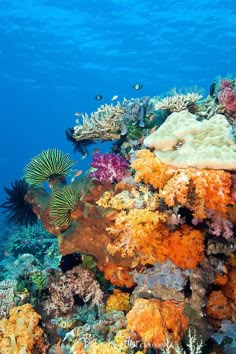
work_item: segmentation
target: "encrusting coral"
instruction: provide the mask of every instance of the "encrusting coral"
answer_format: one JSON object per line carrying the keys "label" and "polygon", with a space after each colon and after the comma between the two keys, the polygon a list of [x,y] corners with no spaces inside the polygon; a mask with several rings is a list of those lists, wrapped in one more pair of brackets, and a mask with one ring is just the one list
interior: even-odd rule
{"label": "encrusting coral", "polygon": [[172,113],[156,131],[144,139],[144,145],[155,150],[155,155],[165,164],[181,168],[195,167],[201,169],[206,168],[217,169],[223,169],[232,171],[236,170],[236,144],[233,137],[230,133],[231,126],[224,115],[217,114],[210,118],[202,121],[197,120],[197,117],[186,110]]}

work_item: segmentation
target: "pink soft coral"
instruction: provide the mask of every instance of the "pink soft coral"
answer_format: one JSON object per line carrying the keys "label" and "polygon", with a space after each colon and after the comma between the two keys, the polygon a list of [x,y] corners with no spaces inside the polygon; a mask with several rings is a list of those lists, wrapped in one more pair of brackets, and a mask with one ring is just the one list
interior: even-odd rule
{"label": "pink soft coral", "polygon": [[224,105],[227,111],[229,111],[233,113],[236,113],[236,93],[230,80],[224,79],[222,79],[221,82],[218,98],[220,103]]}
{"label": "pink soft coral", "polygon": [[110,153],[106,154],[102,153],[100,154],[95,154],[92,161],[91,166],[97,170],[95,171],[90,173],[89,176],[95,178],[100,182],[108,183],[112,183],[120,180],[126,175],[129,164],[130,163],[121,156],[113,153]]}

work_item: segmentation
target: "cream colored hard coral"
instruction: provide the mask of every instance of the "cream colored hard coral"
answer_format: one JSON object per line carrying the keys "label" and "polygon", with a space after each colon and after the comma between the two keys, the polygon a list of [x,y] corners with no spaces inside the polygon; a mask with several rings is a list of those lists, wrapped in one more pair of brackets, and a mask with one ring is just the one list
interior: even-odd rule
{"label": "cream colored hard coral", "polygon": [[153,133],[145,138],[144,143],[146,146],[155,150],[155,154],[163,163],[181,168],[194,167],[201,168],[232,170],[236,170],[236,144],[231,134],[231,126],[228,122],[225,116],[218,114],[214,115],[210,120],[197,121],[196,116],[185,110],[184,111],[172,113],[160,127]]}
{"label": "cream colored hard coral", "polygon": [[92,113],[90,117],[87,113],[81,115],[81,124],[78,119],[76,121],[77,125],[74,127],[74,131],[73,136],[76,141],[91,140],[99,139],[104,140],[115,140],[120,138],[120,123],[125,112],[120,103],[118,102],[115,106],[106,104],[99,107],[97,111]]}
{"label": "cream colored hard coral", "polygon": [[177,94],[173,96],[169,96],[160,101],[159,101],[155,104],[155,108],[156,110],[160,109],[163,110],[167,109],[173,112],[179,112],[185,109],[191,105],[195,103],[202,98],[202,97],[203,96],[193,92],[192,93],[184,94]]}

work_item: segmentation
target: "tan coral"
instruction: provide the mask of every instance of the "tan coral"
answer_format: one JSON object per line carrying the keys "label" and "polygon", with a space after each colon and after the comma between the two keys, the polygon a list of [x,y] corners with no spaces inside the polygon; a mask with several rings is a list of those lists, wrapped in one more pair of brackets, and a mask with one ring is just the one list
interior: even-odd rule
{"label": "tan coral", "polygon": [[120,103],[118,102],[116,106],[106,104],[99,107],[97,111],[92,113],[90,117],[86,114],[82,114],[82,125],[78,120],[76,126],[74,127],[74,131],[73,136],[76,141],[91,140],[99,139],[104,140],[114,140],[119,139],[120,135],[120,123],[125,112]]}
{"label": "tan coral", "polygon": [[158,129],[152,134],[145,138],[144,143],[147,146],[155,150],[155,155],[165,164],[181,168],[196,167],[201,169],[205,168],[231,170],[236,170],[236,144],[230,132],[231,127],[225,116],[218,114],[214,115],[210,120],[206,119],[202,121],[197,121],[196,116],[186,110],[172,113]]}
{"label": "tan coral", "polygon": [[196,93],[192,92],[193,93],[183,94],[177,94],[173,96],[169,96],[160,101],[159,101],[155,104],[155,108],[156,110],[160,109],[165,110],[169,110],[173,112],[179,112],[185,109],[196,102],[202,98],[202,96]]}

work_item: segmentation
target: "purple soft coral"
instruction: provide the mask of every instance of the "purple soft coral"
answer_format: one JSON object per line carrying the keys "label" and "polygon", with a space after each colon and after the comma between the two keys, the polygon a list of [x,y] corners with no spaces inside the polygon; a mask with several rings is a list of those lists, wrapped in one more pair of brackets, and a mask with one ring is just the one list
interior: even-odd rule
{"label": "purple soft coral", "polygon": [[96,168],[96,171],[90,173],[89,176],[95,178],[100,182],[108,183],[112,183],[120,180],[126,175],[129,164],[130,163],[121,156],[113,153],[110,153],[106,154],[102,153],[100,154],[95,154],[91,163],[91,167]]}

